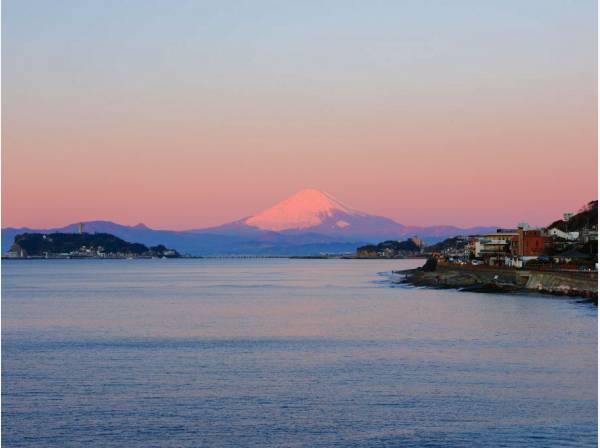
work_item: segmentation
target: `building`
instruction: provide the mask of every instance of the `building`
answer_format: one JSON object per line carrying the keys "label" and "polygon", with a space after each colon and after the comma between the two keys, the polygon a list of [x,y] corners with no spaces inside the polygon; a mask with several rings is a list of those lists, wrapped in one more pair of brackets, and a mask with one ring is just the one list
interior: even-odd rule
{"label": "building", "polygon": [[553,256],[553,259],[555,263],[565,264],[569,264],[573,263],[575,264],[579,264],[586,261],[591,259],[591,256],[583,253],[575,249],[572,249]]}
{"label": "building", "polygon": [[543,254],[546,244],[547,239],[541,230],[525,230],[519,227],[518,232],[516,251],[516,255],[520,257],[537,257]]}
{"label": "building", "polygon": [[598,241],[598,234],[597,230],[593,229],[589,229],[585,228],[587,229],[583,229],[580,235],[580,239],[582,243],[587,243],[590,241]]}
{"label": "building", "polygon": [[568,241],[576,241],[579,237],[579,232],[566,232],[561,230],[557,228],[552,228],[548,230],[548,236],[561,238]]}
{"label": "building", "polygon": [[517,238],[513,242],[510,255],[506,260],[505,265],[513,267],[522,268],[525,262],[539,258],[545,251],[548,244],[548,238],[541,229],[534,229],[530,227],[529,230],[520,227],[517,231]]}
{"label": "building", "polygon": [[496,233],[483,235],[475,239],[474,252],[475,257],[484,260],[486,264],[499,266],[507,264],[506,260],[511,257],[511,251],[515,243],[518,239],[519,234],[517,229],[498,229]]}
{"label": "building", "polygon": [[420,249],[422,249],[426,246],[425,242],[416,235],[408,239],[411,241]]}
{"label": "building", "polygon": [[486,264],[497,266],[505,266],[522,267],[523,263],[536,258],[543,254],[546,248],[547,242],[547,238],[542,230],[524,224],[516,229],[498,229],[496,233],[483,235],[474,240],[473,252],[474,258],[483,259]]}

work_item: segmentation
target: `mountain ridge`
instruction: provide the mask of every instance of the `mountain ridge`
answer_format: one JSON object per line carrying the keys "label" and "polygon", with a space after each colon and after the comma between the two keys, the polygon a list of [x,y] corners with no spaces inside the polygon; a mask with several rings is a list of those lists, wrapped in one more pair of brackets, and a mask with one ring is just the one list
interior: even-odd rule
{"label": "mountain ridge", "polygon": [[206,229],[199,229],[195,231],[228,232],[241,232],[250,233],[258,231],[275,231],[291,235],[303,233],[307,231],[343,239],[371,238],[390,238],[411,236],[417,234],[425,239],[490,231],[496,228],[489,226],[480,226],[464,228],[449,225],[433,226],[406,226],[386,217],[370,214],[349,207],[330,194],[310,188],[302,190],[270,207],[246,218]]}
{"label": "mountain ridge", "polygon": [[[338,253],[352,252],[359,246],[387,239],[399,239],[415,235],[429,242],[435,242],[450,236],[474,234],[493,231],[496,227],[484,226],[465,228],[446,225],[442,226],[406,226],[388,218],[359,211],[347,206],[333,196],[315,189],[305,189],[267,209],[245,218],[218,226],[180,231],[153,229],[142,223],[128,226],[105,220],[83,222],[85,232],[109,233],[124,239],[150,245],[164,244],[180,252],[195,255],[315,255],[321,252]],[[75,233],[79,232],[79,222],[60,227],[37,229],[27,227],[2,229],[2,254],[9,249],[16,234],[26,232],[53,233],[58,232]]]}

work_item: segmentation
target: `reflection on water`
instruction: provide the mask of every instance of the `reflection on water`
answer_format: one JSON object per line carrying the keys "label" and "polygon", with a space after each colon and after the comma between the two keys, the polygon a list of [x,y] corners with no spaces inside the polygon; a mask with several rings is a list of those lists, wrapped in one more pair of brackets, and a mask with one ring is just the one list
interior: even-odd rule
{"label": "reflection on water", "polygon": [[391,286],[385,272],[417,265],[418,261],[256,259],[252,260],[73,260],[4,262],[2,272],[2,441],[8,446],[126,446],[135,447],[168,446],[595,446],[597,417],[597,308],[572,299],[467,293]]}

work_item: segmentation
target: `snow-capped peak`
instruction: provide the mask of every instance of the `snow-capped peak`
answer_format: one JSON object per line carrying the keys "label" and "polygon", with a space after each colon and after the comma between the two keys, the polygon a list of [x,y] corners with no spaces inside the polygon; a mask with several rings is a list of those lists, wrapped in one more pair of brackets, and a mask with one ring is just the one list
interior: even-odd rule
{"label": "snow-capped peak", "polygon": [[247,225],[266,230],[279,231],[289,229],[304,229],[316,226],[320,224],[327,218],[333,216],[334,213],[342,213],[350,215],[360,216],[365,215],[346,206],[329,194],[315,189],[306,189],[299,192],[270,208],[250,217],[244,221]]}

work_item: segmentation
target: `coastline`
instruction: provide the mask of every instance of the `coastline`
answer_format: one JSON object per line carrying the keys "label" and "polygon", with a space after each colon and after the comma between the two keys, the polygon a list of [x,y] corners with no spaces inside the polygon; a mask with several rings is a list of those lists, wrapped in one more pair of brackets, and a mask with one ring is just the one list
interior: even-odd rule
{"label": "coastline", "polygon": [[[182,255],[177,257],[164,257],[167,259],[263,259],[294,259],[345,260],[387,260],[426,259],[422,256],[407,257],[361,257],[349,255],[204,255],[200,256],[186,255]],[[140,256],[127,257],[125,256],[105,256],[101,257],[97,256],[34,256],[20,257],[2,256],[0,260],[88,260],[141,259],[164,259],[160,257]]]}
{"label": "coastline", "polygon": [[593,301],[597,306],[598,294],[597,272],[557,271],[546,271],[524,270],[482,266],[458,266],[440,265],[434,266],[427,264],[420,268],[394,272],[402,277],[400,283],[423,287],[457,289],[463,291],[501,293],[529,293],[534,292],[557,296],[581,297]]}

